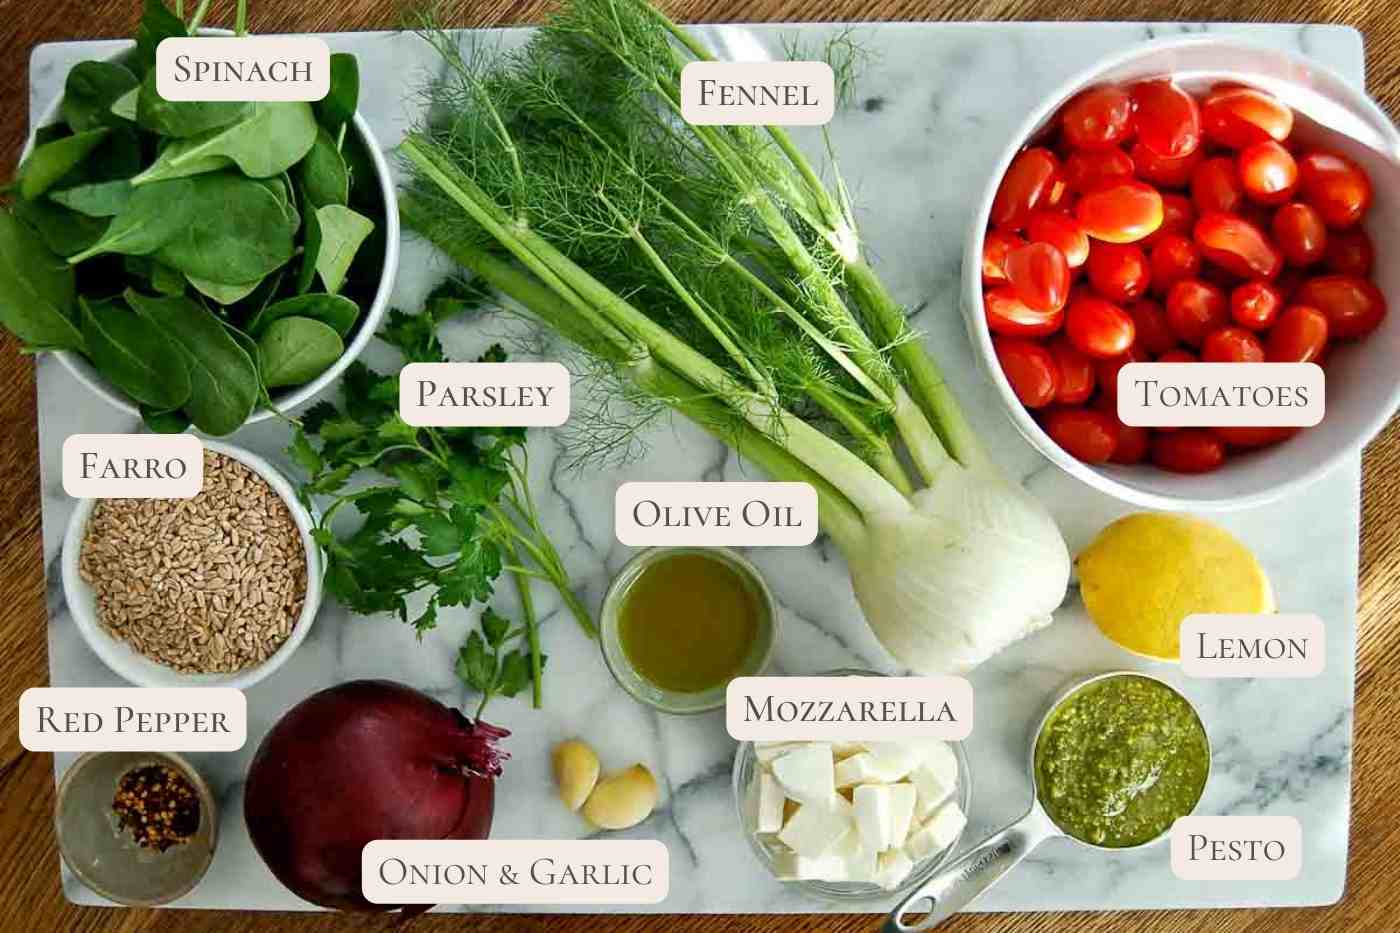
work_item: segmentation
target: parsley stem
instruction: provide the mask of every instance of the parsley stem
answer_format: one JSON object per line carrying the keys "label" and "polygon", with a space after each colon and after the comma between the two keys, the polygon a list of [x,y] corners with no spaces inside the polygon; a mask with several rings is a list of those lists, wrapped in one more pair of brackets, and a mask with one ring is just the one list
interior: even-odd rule
{"label": "parsley stem", "polygon": [[[512,573],[512,577],[517,589],[524,619],[525,632],[530,652],[530,661],[533,685],[532,692],[532,705],[537,709],[542,706],[542,665],[539,640],[538,624],[528,575],[522,573]],[[508,541],[504,544],[505,551],[513,561],[518,561],[518,554],[513,544]]]}

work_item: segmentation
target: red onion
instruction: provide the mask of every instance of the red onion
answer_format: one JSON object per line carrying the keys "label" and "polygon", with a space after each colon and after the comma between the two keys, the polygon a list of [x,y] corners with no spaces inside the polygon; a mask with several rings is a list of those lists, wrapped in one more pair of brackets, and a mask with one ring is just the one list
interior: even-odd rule
{"label": "red onion", "polygon": [[361,888],[361,851],[365,844],[376,839],[479,839],[488,837],[493,814],[494,778],[500,774],[500,756],[493,744],[509,732],[468,718],[417,690],[390,681],[362,680],[340,684],[312,695],[288,711],[262,741],[250,767],[244,795],[245,818],[253,844],[275,876],[299,897],[332,909],[387,910],[364,899]]}

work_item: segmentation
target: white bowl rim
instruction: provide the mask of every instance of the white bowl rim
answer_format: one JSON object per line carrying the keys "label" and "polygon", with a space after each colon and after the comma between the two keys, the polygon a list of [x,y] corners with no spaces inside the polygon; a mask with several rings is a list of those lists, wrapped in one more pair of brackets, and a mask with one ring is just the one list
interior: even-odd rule
{"label": "white bowl rim", "polygon": [[[375,171],[384,205],[385,251],[378,287],[353,339],[338,360],[312,381],[272,398],[280,412],[289,412],[301,406],[332,384],[363,351],[376,332],[380,321],[387,310],[399,263],[401,234],[395,183],[380,144],[358,109],[353,117],[353,124],[368,152]],[[51,352],[76,379],[115,408],[139,417],[139,408],[109,385],[80,354],[65,349]],[[63,97],[61,91],[43,111],[32,127],[20,155],[20,163],[34,147],[38,130],[52,123],[58,114]],[[271,409],[258,405],[240,427],[263,421],[276,415]],[[206,26],[198,31],[204,34],[226,36],[233,34],[231,30]],[[134,42],[129,42],[108,58],[126,55],[134,46]]]}
{"label": "white bowl rim", "polygon": [[1201,46],[1233,47],[1274,55],[1333,80],[1353,98],[1348,103],[1367,113],[1387,136],[1392,150],[1400,153],[1400,134],[1387,114],[1362,89],[1330,67],[1285,50],[1225,34],[1202,34],[1147,40],[1101,58],[1060,85],[1016,128],[995,167],[974,212],[963,258],[963,314],[974,345],[1016,429],[1057,467],[1089,486],[1130,504],[1157,509],[1201,509],[1225,512],[1244,509],[1275,501],[1329,473],[1342,460],[1358,451],[1385,427],[1400,405],[1400,381],[1393,387],[1387,405],[1365,420],[1351,442],[1339,446],[1296,475],[1260,490],[1227,497],[1195,497],[1151,492],[1130,486],[1067,454],[1050,438],[1022,405],[996,362],[990,332],[982,315],[973,313],[983,305],[980,253],[997,187],[1012,159],[1053,112],[1076,92],[1093,84],[1101,75],[1146,53]]}
{"label": "white bowl rim", "polygon": [[[263,663],[229,674],[183,674],[144,656],[108,633],[88,607],[93,599],[91,587],[83,580],[78,567],[82,544],[89,518],[98,500],[93,498],[78,500],[66,528],[60,560],[65,606],[88,646],[112,671],[133,684],[150,687],[187,686],[214,686],[246,689],[278,670],[306,638],[317,616],[323,596],[322,555],[312,536],[316,518],[297,498],[293,486],[278,469],[258,454],[237,446],[200,437],[205,448],[237,460],[263,478],[284,501],[299,531],[307,566],[307,584],[302,611],[283,644]],[[146,673],[145,665],[154,665],[166,671],[167,678],[158,679]],[[168,678],[177,679],[181,684],[172,684]]]}

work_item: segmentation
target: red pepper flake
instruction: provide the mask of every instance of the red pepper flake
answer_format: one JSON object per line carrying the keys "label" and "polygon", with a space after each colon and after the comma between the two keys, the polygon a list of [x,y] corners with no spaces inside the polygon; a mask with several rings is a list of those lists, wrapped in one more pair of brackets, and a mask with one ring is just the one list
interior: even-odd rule
{"label": "red pepper flake", "polygon": [[187,843],[198,829],[200,820],[200,801],[195,789],[184,775],[166,765],[151,765],[131,770],[121,777],[113,802],[113,809],[118,818],[120,828],[129,831],[138,845],[162,852],[174,845]]}

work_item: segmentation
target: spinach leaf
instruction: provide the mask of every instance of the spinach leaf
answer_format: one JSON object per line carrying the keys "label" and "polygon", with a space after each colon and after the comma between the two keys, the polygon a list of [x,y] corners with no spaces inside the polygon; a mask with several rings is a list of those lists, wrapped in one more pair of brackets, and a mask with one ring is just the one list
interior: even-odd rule
{"label": "spinach leaf", "polygon": [[65,207],[90,217],[101,218],[116,216],[125,207],[135,190],[127,180],[90,183],[50,192],[47,198]]}
{"label": "spinach leaf", "polygon": [[251,115],[254,106],[252,102],[232,101],[169,101],[159,95],[156,83],[156,74],[153,69],[140,83],[137,106],[137,122],[145,129],[171,138],[188,138],[234,123]]}
{"label": "spinach leaf", "polygon": [[109,222],[105,219],[89,217],[65,208],[46,199],[31,201],[17,200],[13,206],[15,214],[36,230],[48,249],[59,256],[69,256],[87,249],[100,239]]}
{"label": "spinach leaf", "polygon": [[261,279],[238,285],[230,285],[208,281],[192,276],[186,276],[188,283],[201,293],[220,305],[226,306],[234,304],[251,294],[260,285]]}
{"label": "spinach leaf", "polygon": [[102,253],[117,253],[131,255],[148,255],[158,250],[177,235],[187,230],[192,224],[197,206],[193,200],[194,183],[187,179],[179,179],[141,187],[136,190],[126,204],[112,220],[101,238],[87,249],[69,258],[70,265]]}
{"label": "spinach leaf", "polygon": [[142,169],[146,158],[144,154],[140,136],[134,126],[117,126],[111,132],[76,169],[62,178],[56,187],[67,188],[82,184],[122,180],[128,180]]}
{"label": "spinach leaf", "polygon": [[128,290],[125,297],[141,316],[157,326],[184,350],[183,356],[188,360],[192,391],[183,409],[195,426],[209,434],[218,436],[228,434],[240,427],[252,411],[259,397],[258,373],[250,357],[214,315],[190,299],[181,297],[153,298]]}
{"label": "spinach leaf", "polygon": [[293,231],[278,199],[263,184],[232,173],[198,175],[183,182],[194,186],[189,198],[193,211],[193,219],[158,251],[158,259],[190,276],[219,284],[237,285],[259,279],[288,262],[294,252]]}
{"label": "spinach leaf", "polygon": [[145,280],[157,293],[168,296],[185,294],[187,284],[183,274],[149,256],[137,256],[125,255],[123,259],[123,269],[127,275]]}
{"label": "spinach leaf", "polygon": [[353,54],[335,53],[330,56],[330,86],[326,97],[314,104],[317,117],[325,128],[334,130],[351,120],[357,108],[359,92],[359,77],[357,59]]}
{"label": "spinach leaf", "polygon": [[345,163],[333,138],[322,128],[318,133],[314,144],[306,156],[296,167],[296,173],[306,197],[315,208],[330,204],[347,205],[349,194],[349,174]]}
{"label": "spinach leaf", "polygon": [[303,208],[306,219],[303,240],[303,254],[297,277],[296,287],[297,295],[306,294],[313,285],[316,269],[316,263],[321,249],[322,237],[320,225],[315,211],[303,194]]}
{"label": "spinach leaf", "polygon": [[75,133],[120,123],[120,119],[111,109],[114,102],[139,85],[136,77],[126,66],[110,61],[83,61],[74,66],[67,75],[61,107],[64,119]]}
{"label": "spinach leaf", "polygon": [[34,135],[34,143],[36,147],[71,135],[71,131],[64,122],[56,122],[37,129]]}
{"label": "spinach leaf", "polygon": [[155,324],[129,310],[115,300],[91,302],[79,296],[82,331],[86,354],[100,374],[134,400],[160,410],[170,410],[181,406],[191,399],[191,375],[182,353]]}
{"label": "spinach leaf", "polygon": [[131,89],[114,100],[109,109],[111,114],[119,119],[135,123],[137,119],[137,112],[139,96],[139,86]]}
{"label": "spinach leaf", "polygon": [[300,385],[310,381],[330,367],[345,351],[340,337],[332,327],[320,321],[294,316],[281,318],[268,326],[258,341],[263,383],[270,388]]}
{"label": "spinach leaf", "polygon": [[359,307],[353,300],[337,295],[314,293],[284,299],[269,306],[249,322],[248,331],[253,337],[260,337],[272,323],[282,318],[296,316],[316,320],[331,326],[342,339],[348,335],[359,315]]}
{"label": "spinach leaf", "polygon": [[143,422],[152,433],[165,434],[177,434],[182,433],[190,427],[191,423],[188,417],[178,410],[159,411],[145,405],[141,405],[140,410]]}
{"label": "spinach leaf", "polygon": [[110,128],[102,127],[67,136],[35,147],[19,168],[18,179],[20,196],[31,200],[42,195],[66,174],[81,163],[111,132]]}
{"label": "spinach leaf", "polygon": [[338,205],[328,205],[317,209],[316,214],[321,236],[321,241],[316,260],[316,268],[328,292],[333,294],[339,291],[357,250],[374,229],[374,223],[362,215],[346,207]]}
{"label": "spinach leaf", "polygon": [[37,234],[9,212],[0,211],[0,324],[20,339],[30,349],[82,349],[82,337],[74,321],[76,285],[73,269],[46,248]]}
{"label": "spinach leaf", "polygon": [[250,115],[232,124],[190,138],[176,140],[164,149],[153,165],[133,180],[138,185],[157,180],[191,174],[191,166],[213,165],[216,158],[231,161],[249,178],[268,178],[292,167],[304,157],[315,141],[317,127],[310,106],[302,101],[256,102]]}
{"label": "spinach leaf", "polygon": [[156,59],[156,49],[162,39],[170,37],[186,37],[187,32],[181,19],[169,10],[161,0],[145,0],[143,16],[138,26],[136,42],[136,62],[142,74],[153,69]]}

